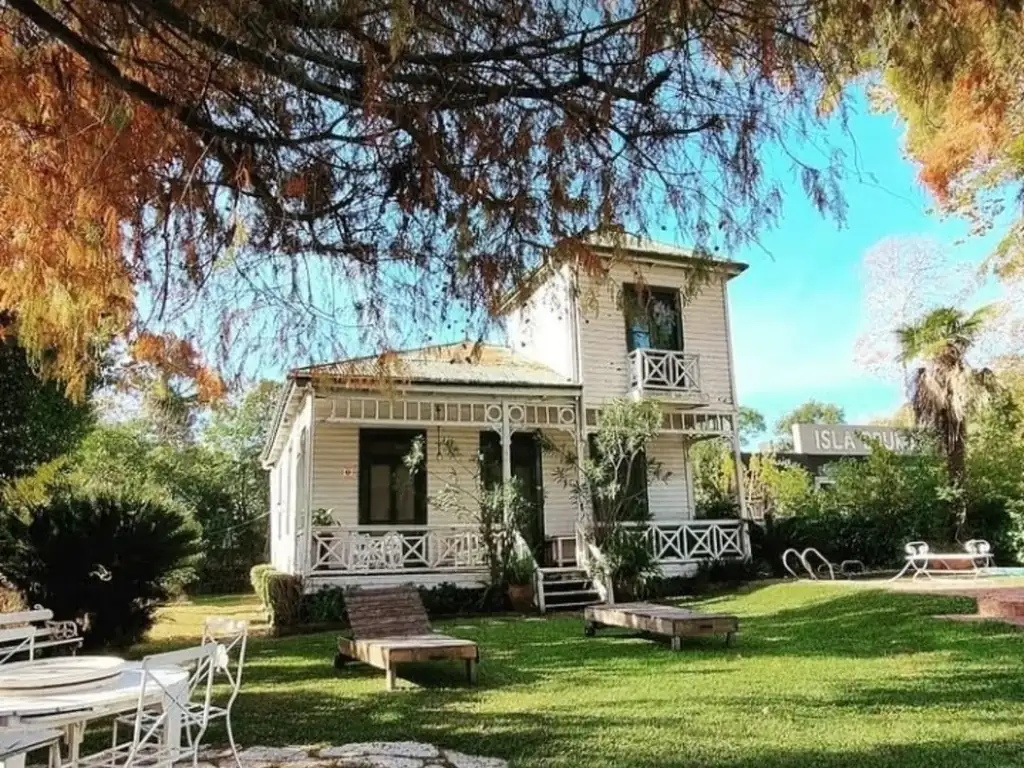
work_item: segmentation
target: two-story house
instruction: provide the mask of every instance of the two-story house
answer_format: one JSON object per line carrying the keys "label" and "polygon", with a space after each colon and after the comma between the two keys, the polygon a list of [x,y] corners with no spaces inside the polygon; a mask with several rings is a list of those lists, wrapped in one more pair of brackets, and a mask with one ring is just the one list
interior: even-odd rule
{"label": "two-story house", "polygon": [[[690,447],[698,440],[721,436],[731,441],[738,460],[737,410],[727,300],[727,282],[746,268],[740,263],[695,258],[686,250],[629,237],[614,244],[595,245],[604,275],[569,264],[546,264],[506,304],[507,346],[459,344],[401,352],[391,362],[390,377],[383,385],[378,357],[355,359],[291,370],[262,457],[271,479],[271,563],[281,571],[304,575],[308,590],[328,585],[483,583],[488,575],[479,522],[436,500],[444,488],[478,486],[482,473],[521,480],[534,518],[523,529],[523,541],[537,560],[540,605],[579,604],[595,599],[582,525],[589,506],[571,491],[562,457],[587,450],[588,435],[598,428],[603,404],[616,397],[656,398],[661,404],[665,426],[648,452],[670,475],[646,490],[652,519],[645,534],[666,575],[683,573],[703,560],[745,556],[746,546],[741,520],[696,520]],[[410,469],[411,452],[419,461]]]}

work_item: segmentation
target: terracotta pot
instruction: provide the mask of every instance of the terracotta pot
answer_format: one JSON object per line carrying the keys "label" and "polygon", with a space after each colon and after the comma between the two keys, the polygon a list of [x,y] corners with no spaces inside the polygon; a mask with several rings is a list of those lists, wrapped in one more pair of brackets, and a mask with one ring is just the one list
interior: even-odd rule
{"label": "terracotta pot", "polygon": [[514,584],[508,585],[507,592],[512,609],[517,612],[522,613],[528,613],[533,611],[534,605],[534,588],[532,584]]}
{"label": "terracotta pot", "polygon": [[636,591],[632,583],[625,581],[616,581],[613,585],[613,589],[616,603],[626,603],[636,601]]}

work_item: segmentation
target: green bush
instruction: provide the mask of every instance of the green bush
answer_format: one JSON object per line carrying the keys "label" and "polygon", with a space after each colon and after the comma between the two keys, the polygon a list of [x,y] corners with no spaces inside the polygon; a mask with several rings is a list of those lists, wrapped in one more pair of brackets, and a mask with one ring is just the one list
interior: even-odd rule
{"label": "green bush", "polygon": [[463,587],[448,582],[429,588],[421,587],[419,590],[426,610],[431,617],[438,617],[500,612],[506,610],[506,599],[502,590],[491,587]]}
{"label": "green bush", "polygon": [[177,509],[152,502],[102,496],[53,500],[48,504],[16,512],[8,510],[0,512],[0,558],[6,579],[32,604],[40,604],[52,610],[58,619],[75,619],[83,624],[85,648],[108,646],[123,648],[140,641],[153,622],[154,610],[192,578],[197,546],[197,531]]}
{"label": "green bush", "polygon": [[302,622],[303,588],[303,582],[300,576],[282,573],[272,569],[266,576],[266,587],[271,625],[275,627],[292,627],[299,626]]}
{"label": "green bush", "polygon": [[337,623],[345,621],[346,617],[345,611],[344,588],[340,587],[328,587],[303,596],[301,614],[303,623],[319,624],[324,623]]}
{"label": "green bush", "polygon": [[763,561],[777,574],[781,574],[781,554],[788,548],[802,549],[814,547],[835,564],[848,559],[861,560],[868,568],[891,567],[903,564],[905,542],[921,539],[938,548],[956,546],[949,540],[953,527],[953,505],[943,462],[934,454],[898,455],[882,450],[876,450],[863,460],[844,459],[830,466],[828,472],[834,484],[808,497],[797,514],[768,521],[763,527],[753,526],[751,530],[752,547],[755,561]]}
{"label": "green bush", "polygon": [[270,605],[267,587],[267,579],[270,573],[274,571],[273,567],[269,564],[262,563],[256,565],[251,568],[249,573],[250,583],[254,592],[260,601],[265,613],[269,616],[270,612]]}

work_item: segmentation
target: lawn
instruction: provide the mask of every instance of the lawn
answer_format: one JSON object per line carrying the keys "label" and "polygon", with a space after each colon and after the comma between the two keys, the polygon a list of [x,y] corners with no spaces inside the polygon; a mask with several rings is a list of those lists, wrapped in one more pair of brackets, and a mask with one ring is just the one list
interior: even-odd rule
{"label": "lawn", "polygon": [[[931,618],[935,614],[968,611],[971,605],[962,599],[804,585],[775,585],[705,602],[708,609],[739,613],[742,630],[737,648],[727,649],[721,641],[693,642],[675,654],[662,645],[609,630],[595,638],[584,638],[580,617],[482,618],[439,623],[444,631],[478,641],[484,654],[477,689],[465,688],[460,666],[428,665],[410,670],[404,690],[386,694],[381,671],[355,666],[339,672],[332,669],[333,633],[254,641],[236,719],[236,734],[242,744],[340,743],[376,740],[421,740],[477,754],[505,757],[515,766],[801,766],[899,766],[908,768],[1024,765],[1024,685],[1021,634],[1002,625],[957,623]],[[179,630],[207,611],[231,608],[230,600],[214,605],[192,605],[165,610],[156,634],[165,637],[183,634],[165,629],[172,619]]]}

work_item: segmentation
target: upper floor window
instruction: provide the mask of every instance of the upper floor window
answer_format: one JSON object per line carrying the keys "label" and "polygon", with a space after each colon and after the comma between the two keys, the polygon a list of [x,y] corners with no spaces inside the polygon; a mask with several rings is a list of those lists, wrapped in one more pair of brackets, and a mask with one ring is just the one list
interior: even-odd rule
{"label": "upper floor window", "polygon": [[627,350],[644,349],[683,350],[682,317],[678,289],[651,287],[632,284],[623,284],[623,304],[626,324]]}

